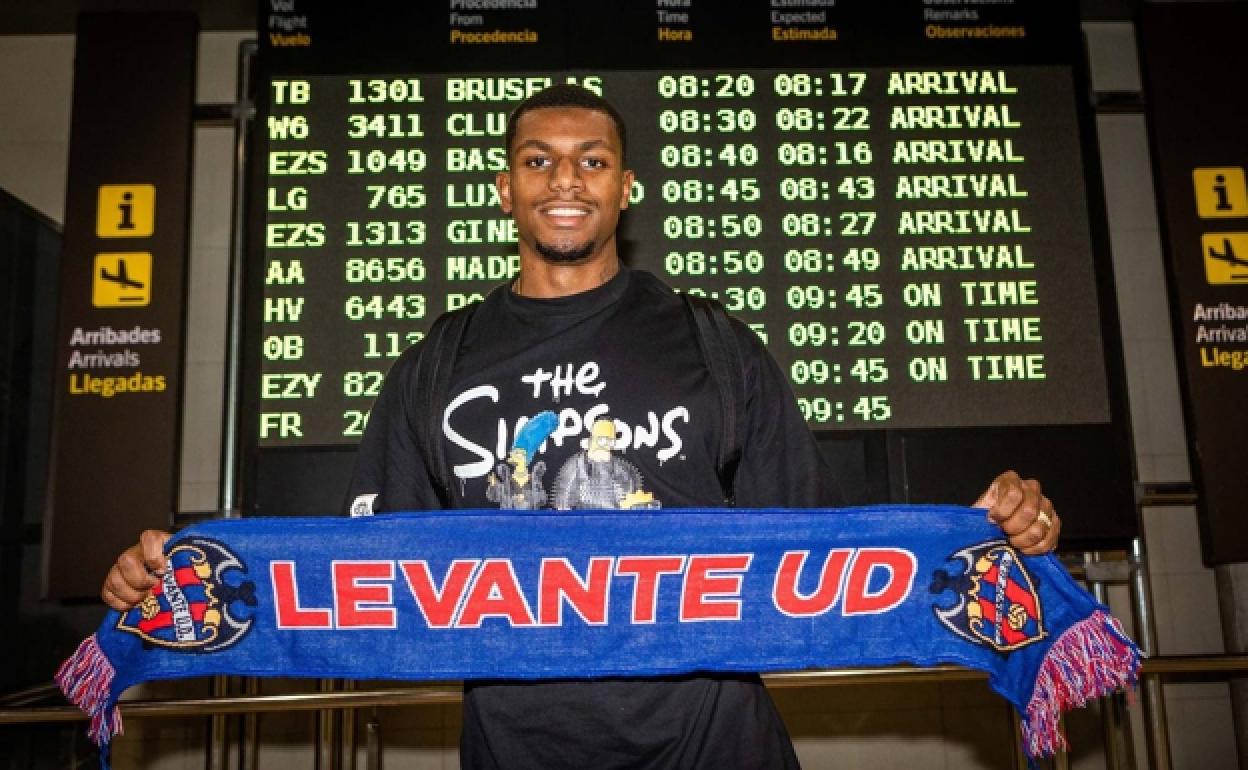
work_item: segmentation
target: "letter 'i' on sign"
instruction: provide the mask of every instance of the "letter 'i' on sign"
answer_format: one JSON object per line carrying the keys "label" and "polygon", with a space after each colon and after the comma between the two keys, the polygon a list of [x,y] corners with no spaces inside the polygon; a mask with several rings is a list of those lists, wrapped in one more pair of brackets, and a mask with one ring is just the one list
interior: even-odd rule
{"label": "letter 'i' on sign", "polygon": [[1248,232],[1228,232],[1224,233],[1202,233],[1202,249],[1206,279],[1209,284],[1248,284]]}
{"label": "letter 'i' on sign", "polygon": [[1248,184],[1243,167],[1219,167],[1193,169],[1193,180],[1197,205],[1197,213],[1200,218],[1229,218],[1248,217]]}
{"label": "letter 'i' on sign", "polygon": [[93,268],[92,291],[92,304],[96,307],[143,307],[150,303],[151,291],[152,255],[148,252],[128,252],[124,253],[101,253],[96,255]]}
{"label": "letter 'i' on sign", "polygon": [[150,184],[112,184],[99,186],[96,235],[101,238],[150,237],[154,232],[154,218],[155,186]]}

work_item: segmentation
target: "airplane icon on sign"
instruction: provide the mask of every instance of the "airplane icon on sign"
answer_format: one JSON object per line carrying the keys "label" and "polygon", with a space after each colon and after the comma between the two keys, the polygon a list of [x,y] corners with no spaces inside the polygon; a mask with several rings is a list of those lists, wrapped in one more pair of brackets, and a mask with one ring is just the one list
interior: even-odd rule
{"label": "airplane icon on sign", "polygon": [[1242,267],[1248,267],[1248,259],[1236,255],[1230,239],[1228,238],[1223,238],[1222,253],[1217,252],[1213,247],[1209,248],[1208,258],[1226,262],[1231,265]]}
{"label": "airplane icon on sign", "polygon": [[118,284],[121,287],[139,290],[144,288],[144,284],[129,277],[124,258],[118,261],[117,274],[110,274],[107,269],[103,267],[100,268],[100,279]]}
{"label": "airplane icon on sign", "polygon": [[152,280],[152,255],[148,252],[106,252],[96,254],[92,271],[92,304],[96,307],[144,307],[149,305]]}
{"label": "airplane icon on sign", "polygon": [[1204,233],[1201,240],[1202,244],[1205,278],[1210,285],[1228,284],[1243,285],[1248,283],[1248,233]]}

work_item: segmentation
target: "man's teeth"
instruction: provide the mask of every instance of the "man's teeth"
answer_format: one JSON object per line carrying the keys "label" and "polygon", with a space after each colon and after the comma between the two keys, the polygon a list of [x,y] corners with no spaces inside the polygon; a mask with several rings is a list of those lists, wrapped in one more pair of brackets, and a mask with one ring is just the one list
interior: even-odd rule
{"label": "man's teeth", "polygon": [[552,208],[547,210],[548,215],[559,217],[583,216],[587,214],[587,212],[581,209],[573,208]]}

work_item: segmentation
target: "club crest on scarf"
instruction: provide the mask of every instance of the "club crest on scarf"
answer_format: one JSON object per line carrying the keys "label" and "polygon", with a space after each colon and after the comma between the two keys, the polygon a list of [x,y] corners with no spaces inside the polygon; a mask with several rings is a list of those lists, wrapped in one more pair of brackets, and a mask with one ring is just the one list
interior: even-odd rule
{"label": "club crest on scarf", "polygon": [[189,652],[215,652],[235,644],[247,633],[253,622],[253,616],[240,617],[235,614],[240,608],[236,605],[256,606],[255,585],[253,581],[226,582],[228,572],[246,576],[246,566],[219,541],[201,537],[192,537],[175,545],[169,553],[167,570],[145,599],[119,619],[117,628],[137,635],[152,645],[171,650]]}
{"label": "club crest on scarf", "polygon": [[946,570],[936,570],[929,590],[936,595],[952,589],[957,595],[956,604],[948,607],[934,606],[933,610],[942,623],[956,634],[974,643],[985,645],[1002,652],[1012,651],[1046,638],[1040,601],[1031,577],[1025,569],[1016,551],[1003,541],[993,541],[969,547],[951,555],[950,560],[960,560],[965,566],[962,573],[953,578]]}

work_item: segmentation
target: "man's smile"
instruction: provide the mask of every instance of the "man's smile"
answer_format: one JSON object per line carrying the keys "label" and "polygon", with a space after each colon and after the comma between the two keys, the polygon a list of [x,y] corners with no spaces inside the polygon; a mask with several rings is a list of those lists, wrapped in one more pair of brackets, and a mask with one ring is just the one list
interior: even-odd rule
{"label": "man's smile", "polygon": [[576,204],[565,202],[544,204],[537,211],[552,225],[557,228],[568,228],[580,226],[591,213],[591,207],[583,204]]}

